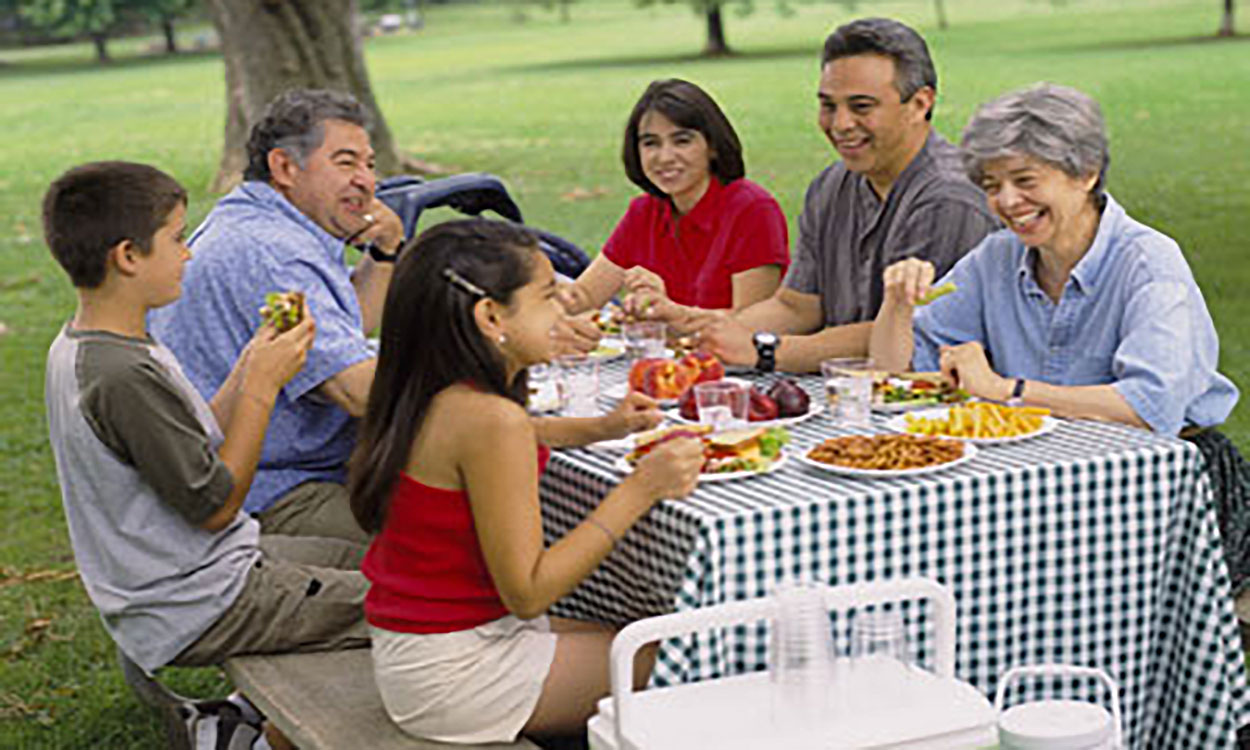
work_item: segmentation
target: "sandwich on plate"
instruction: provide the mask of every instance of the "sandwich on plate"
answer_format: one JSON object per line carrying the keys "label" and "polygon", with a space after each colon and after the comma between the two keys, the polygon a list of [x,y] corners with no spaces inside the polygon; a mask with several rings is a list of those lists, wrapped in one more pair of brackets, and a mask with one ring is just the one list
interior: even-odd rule
{"label": "sandwich on plate", "polygon": [[782,447],[789,441],[789,435],[785,428],[779,427],[768,428],[754,427],[716,432],[708,425],[693,424],[660,428],[636,436],[634,450],[624,458],[632,466],[657,447],[670,440],[686,437],[700,438],[703,443],[705,460],[701,472],[707,474],[766,470],[782,455]]}

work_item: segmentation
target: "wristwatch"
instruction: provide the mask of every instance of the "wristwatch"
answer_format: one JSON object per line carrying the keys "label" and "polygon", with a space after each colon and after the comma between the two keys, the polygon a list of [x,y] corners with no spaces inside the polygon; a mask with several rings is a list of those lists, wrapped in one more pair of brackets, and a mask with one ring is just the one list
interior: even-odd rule
{"label": "wristwatch", "polygon": [[1023,396],[1026,383],[1026,378],[1016,378],[1012,390],[1010,398],[1005,402],[1010,406],[1017,406],[1023,403]]}
{"label": "wristwatch", "polygon": [[398,248],[394,253],[389,253],[384,250],[374,242],[370,241],[362,244],[354,245],[356,249],[363,253],[367,253],[375,262],[384,263],[394,263],[398,260],[400,253]]}
{"label": "wristwatch", "polygon": [[776,361],[775,357],[777,348],[780,342],[779,336],[771,332],[762,331],[754,334],[753,341],[757,354],[756,370],[763,373],[770,373],[774,371],[776,366]]}

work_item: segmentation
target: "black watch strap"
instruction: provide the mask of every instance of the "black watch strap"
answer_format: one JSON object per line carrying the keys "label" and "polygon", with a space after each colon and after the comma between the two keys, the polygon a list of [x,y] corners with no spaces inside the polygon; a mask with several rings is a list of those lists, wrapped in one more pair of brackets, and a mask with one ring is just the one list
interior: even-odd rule
{"label": "black watch strap", "polygon": [[389,253],[383,250],[380,246],[373,242],[367,242],[360,245],[356,245],[357,249],[363,253],[366,253],[373,261],[381,263],[395,263],[398,259],[400,254],[398,250],[393,253]]}

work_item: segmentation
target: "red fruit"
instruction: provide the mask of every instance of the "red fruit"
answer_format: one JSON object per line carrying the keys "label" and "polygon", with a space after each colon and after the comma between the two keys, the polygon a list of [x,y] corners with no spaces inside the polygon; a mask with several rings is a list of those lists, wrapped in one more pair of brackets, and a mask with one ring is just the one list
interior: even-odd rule
{"label": "red fruit", "polygon": [[695,374],[690,368],[682,366],[671,359],[649,358],[636,361],[631,368],[629,375],[629,383],[631,390],[639,391],[654,398],[666,400],[679,398],[693,382]]}
{"label": "red fruit", "polygon": [[691,421],[698,421],[698,415],[697,404],[693,386],[682,395],[678,403],[679,413],[682,418]]}
{"label": "red fruit", "polygon": [[748,421],[753,422],[777,419],[779,415],[779,407],[775,401],[756,387],[752,386],[749,392]]}
{"label": "red fruit", "polygon": [[808,412],[810,404],[810,397],[793,379],[781,378],[770,389],[767,395],[777,402],[780,417],[791,417],[802,416]]}
{"label": "red fruit", "polygon": [[689,368],[696,372],[695,383],[711,382],[721,380],[725,374],[723,365],[718,358],[708,352],[700,350],[696,350],[689,353],[682,358],[680,364]]}

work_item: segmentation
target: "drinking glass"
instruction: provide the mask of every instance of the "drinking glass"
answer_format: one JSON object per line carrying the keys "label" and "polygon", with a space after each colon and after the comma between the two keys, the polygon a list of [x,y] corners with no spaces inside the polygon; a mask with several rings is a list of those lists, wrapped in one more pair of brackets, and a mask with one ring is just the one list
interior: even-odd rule
{"label": "drinking glass", "polygon": [[659,321],[642,321],[627,323],[622,326],[622,336],[627,356],[631,362],[644,358],[662,358],[665,352],[666,334],[666,323]]}
{"label": "drinking glass", "polygon": [[561,397],[556,368],[545,364],[536,364],[528,368],[527,375],[529,391],[528,405],[531,411],[540,413],[557,411],[561,405]]}
{"label": "drinking glass", "polygon": [[700,423],[711,425],[715,431],[740,427],[746,425],[748,413],[748,391],[741,384],[722,381],[695,384],[694,389],[694,396]]}
{"label": "drinking glass", "polygon": [[598,415],[598,401],[600,393],[599,359],[582,355],[567,355],[557,358],[556,363],[559,374],[560,393],[563,415],[575,417],[592,417]]}
{"label": "drinking glass", "polygon": [[845,426],[866,427],[871,425],[872,373],[872,361],[864,359],[836,358],[822,361],[821,370],[824,380],[827,399],[834,419]]}

